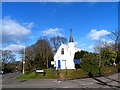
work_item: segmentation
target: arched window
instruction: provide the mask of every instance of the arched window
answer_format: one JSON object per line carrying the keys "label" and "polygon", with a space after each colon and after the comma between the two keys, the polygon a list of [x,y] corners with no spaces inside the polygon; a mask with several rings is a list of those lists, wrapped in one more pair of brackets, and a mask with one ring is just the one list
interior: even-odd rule
{"label": "arched window", "polygon": [[64,49],[62,47],[61,52],[61,54],[64,54]]}

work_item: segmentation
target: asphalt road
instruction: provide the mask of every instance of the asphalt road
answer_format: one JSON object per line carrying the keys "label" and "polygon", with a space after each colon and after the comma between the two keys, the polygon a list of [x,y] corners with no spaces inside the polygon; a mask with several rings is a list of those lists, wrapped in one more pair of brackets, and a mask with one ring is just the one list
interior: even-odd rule
{"label": "asphalt road", "polygon": [[2,77],[2,88],[112,88],[113,90],[120,89],[120,81],[118,80],[118,76],[120,73],[118,74],[111,75],[106,77],[92,78],[76,79],[72,80],[58,81],[54,79],[42,80],[18,80],[17,81],[16,76],[20,74],[21,73],[10,73],[8,74],[4,74]]}

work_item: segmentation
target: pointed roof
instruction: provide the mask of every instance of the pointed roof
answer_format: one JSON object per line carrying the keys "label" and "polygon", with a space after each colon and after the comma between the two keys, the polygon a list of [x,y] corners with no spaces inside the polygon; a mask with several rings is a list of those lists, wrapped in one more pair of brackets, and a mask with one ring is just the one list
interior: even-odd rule
{"label": "pointed roof", "polygon": [[72,34],[72,30],[70,28],[70,35],[69,42],[74,42],[73,39]]}

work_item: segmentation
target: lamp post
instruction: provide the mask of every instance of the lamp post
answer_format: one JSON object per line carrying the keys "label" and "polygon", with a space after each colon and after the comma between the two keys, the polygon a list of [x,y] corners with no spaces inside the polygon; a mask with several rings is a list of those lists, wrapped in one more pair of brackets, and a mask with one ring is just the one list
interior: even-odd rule
{"label": "lamp post", "polygon": [[23,58],[23,70],[22,71],[24,75],[25,71],[24,69],[26,68],[24,67],[25,61],[25,45],[24,47],[24,51],[23,55],[24,53]]}
{"label": "lamp post", "polygon": [[[24,66],[25,62],[25,45],[21,48],[23,48],[23,54],[22,65],[23,65],[22,68],[22,72],[24,75],[25,71],[24,68],[25,70]],[[19,41],[15,44],[18,44],[19,46],[23,46],[22,45]]]}

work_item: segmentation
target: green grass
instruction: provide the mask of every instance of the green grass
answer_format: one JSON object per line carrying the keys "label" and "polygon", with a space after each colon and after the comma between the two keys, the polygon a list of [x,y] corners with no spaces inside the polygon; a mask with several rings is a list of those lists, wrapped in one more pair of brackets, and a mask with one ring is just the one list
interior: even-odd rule
{"label": "green grass", "polygon": [[[52,70],[50,69],[46,69],[45,71],[46,73],[44,77],[43,74],[39,74],[34,72],[22,74],[18,76],[17,75],[17,79],[61,79],[60,75],[59,77],[57,73],[54,73],[54,72],[53,68]],[[64,77],[66,79],[72,79],[83,78],[88,77],[88,73],[85,71],[81,69],[69,69],[68,68],[67,73],[66,75],[66,70],[58,70],[60,74],[61,73]],[[102,75],[109,75],[111,73],[117,72],[117,68],[116,70],[117,67],[111,66],[106,66],[100,70],[102,70]]]}
{"label": "green grass", "polygon": [[55,73],[54,74],[54,70],[46,69],[45,71],[46,73],[44,77],[43,74],[39,74],[39,73],[32,72],[28,74],[29,73],[22,74],[18,76],[17,75],[17,79],[57,79],[58,78],[59,80],[59,76]]}
{"label": "green grass", "polygon": [[19,75],[18,77],[17,75],[17,79],[34,79],[36,76],[37,75],[33,72],[28,74],[27,73]]}
{"label": "green grass", "polygon": [[45,69],[46,73],[44,77],[42,74],[37,74],[37,78],[50,79],[55,79],[60,77],[55,73],[54,74],[54,70],[46,69],[46,71]]}
{"label": "green grass", "polygon": [[66,79],[74,79],[81,78],[88,77],[87,73],[81,69],[69,69],[68,71],[67,69],[67,74],[66,74],[66,70],[59,70],[59,72],[63,74]]}

